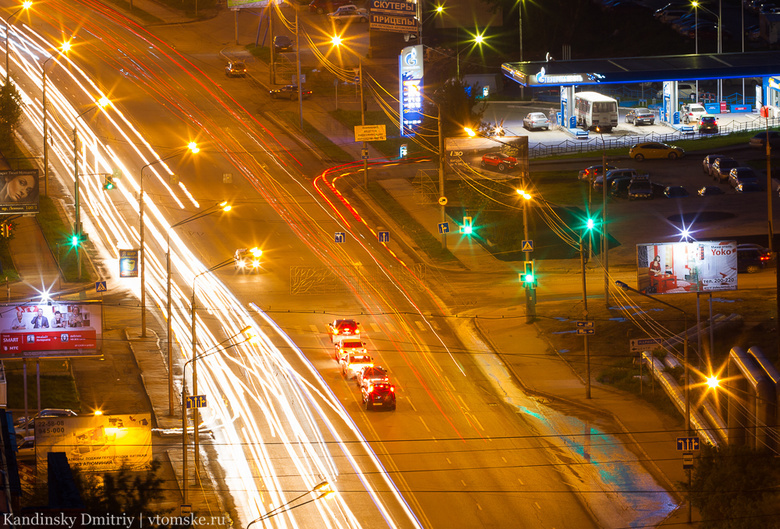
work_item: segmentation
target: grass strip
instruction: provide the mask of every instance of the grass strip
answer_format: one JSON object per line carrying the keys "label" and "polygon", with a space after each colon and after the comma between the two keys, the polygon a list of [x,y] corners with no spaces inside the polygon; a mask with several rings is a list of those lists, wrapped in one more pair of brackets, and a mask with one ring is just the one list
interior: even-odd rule
{"label": "grass strip", "polygon": [[[303,135],[317,147],[330,161],[342,163],[355,160],[353,156],[331,141],[330,139],[304,119],[303,122]],[[282,111],[277,114],[284,122],[289,124],[296,130],[300,123],[298,112]]]}

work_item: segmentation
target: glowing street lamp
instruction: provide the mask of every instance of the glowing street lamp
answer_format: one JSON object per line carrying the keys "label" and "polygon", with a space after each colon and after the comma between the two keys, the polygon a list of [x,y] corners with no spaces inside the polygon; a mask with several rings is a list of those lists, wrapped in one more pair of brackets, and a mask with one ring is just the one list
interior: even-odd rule
{"label": "glowing street lamp", "polygon": [[22,12],[30,8],[34,3],[30,0],[25,0],[21,7],[5,19],[5,69],[6,75],[5,82],[8,83],[10,78],[9,61],[10,20]]}

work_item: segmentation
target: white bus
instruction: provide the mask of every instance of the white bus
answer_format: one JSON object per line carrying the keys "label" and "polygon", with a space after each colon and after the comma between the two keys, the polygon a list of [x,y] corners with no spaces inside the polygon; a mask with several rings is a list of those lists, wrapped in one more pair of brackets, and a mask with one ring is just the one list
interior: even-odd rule
{"label": "white bus", "polygon": [[574,110],[577,126],[587,130],[591,130],[597,127],[601,127],[603,131],[609,132],[614,127],[618,127],[618,105],[616,100],[602,94],[595,92],[579,92],[575,93]]}

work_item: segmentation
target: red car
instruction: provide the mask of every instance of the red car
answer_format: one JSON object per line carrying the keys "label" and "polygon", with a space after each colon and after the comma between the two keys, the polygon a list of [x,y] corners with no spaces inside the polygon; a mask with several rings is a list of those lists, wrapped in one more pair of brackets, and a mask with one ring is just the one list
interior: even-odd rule
{"label": "red car", "polygon": [[484,168],[490,167],[496,169],[500,172],[515,168],[517,165],[517,158],[498,152],[484,154],[480,165]]}

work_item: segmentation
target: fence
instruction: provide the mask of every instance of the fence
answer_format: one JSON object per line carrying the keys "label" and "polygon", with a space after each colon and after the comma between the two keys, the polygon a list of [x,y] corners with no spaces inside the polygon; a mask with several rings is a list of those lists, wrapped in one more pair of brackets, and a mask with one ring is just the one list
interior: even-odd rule
{"label": "fence", "polygon": [[[668,143],[683,140],[695,139],[720,135],[724,136],[734,133],[765,130],[766,120],[756,115],[751,115],[752,120],[746,121],[727,120],[721,116],[718,134],[700,134],[694,131],[687,132],[676,130],[672,132],[661,134],[654,132],[646,134],[635,134],[618,138],[603,138],[603,144],[601,136],[592,134],[586,139],[568,138],[556,144],[538,144],[529,146],[529,158],[536,158],[556,155],[571,154],[581,154],[598,151],[614,149],[628,148],[636,143],[653,141]],[[780,126],[780,118],[769,118],[768,123],[770,128]]]}

